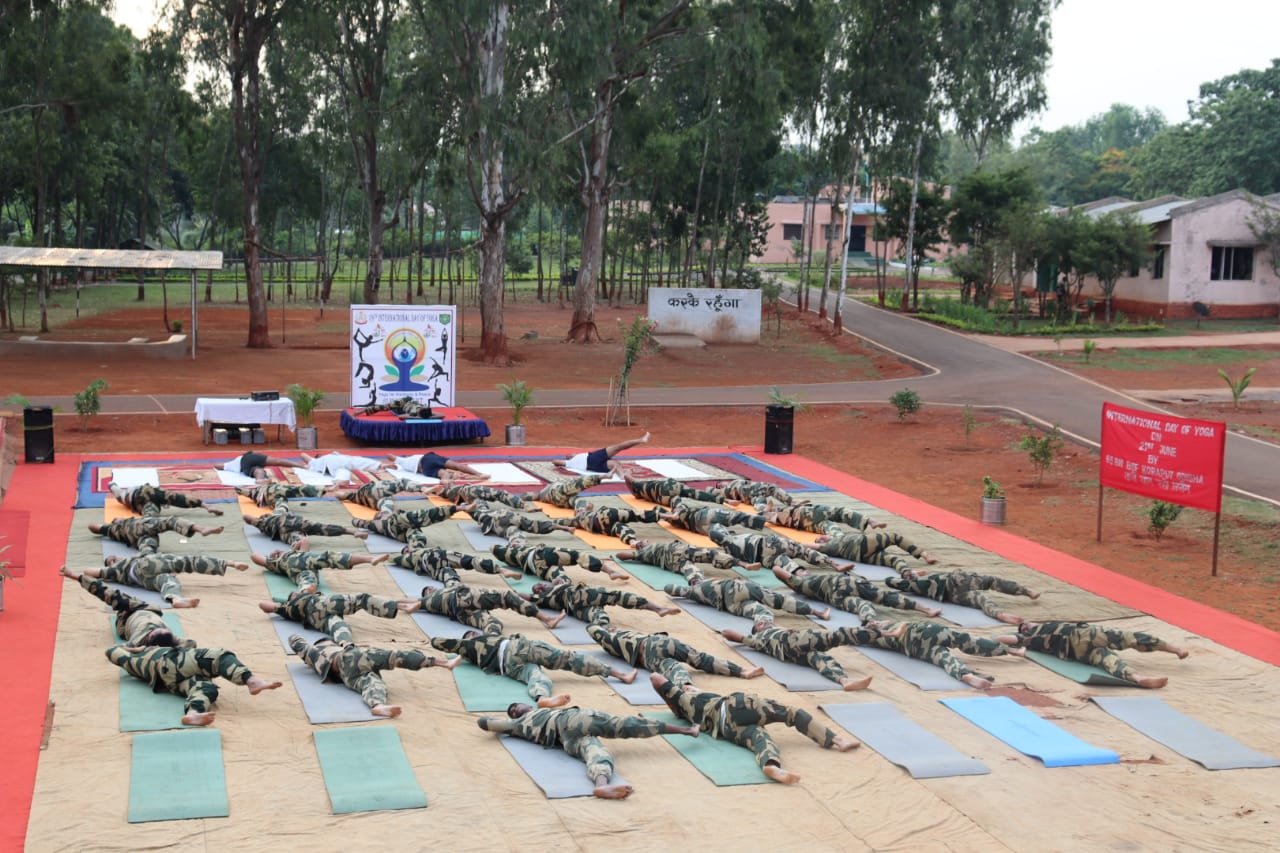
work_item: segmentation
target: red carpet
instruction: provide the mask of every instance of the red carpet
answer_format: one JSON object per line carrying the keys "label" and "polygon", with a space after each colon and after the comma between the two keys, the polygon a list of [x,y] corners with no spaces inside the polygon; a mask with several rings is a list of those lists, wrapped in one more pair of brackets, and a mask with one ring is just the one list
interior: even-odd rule
{"label": "red carpet", "polygon": [[25,574],[26,558],[30,513],[24,510],[0,509],[0,562],[7,562],[9,571],[19,578]]}

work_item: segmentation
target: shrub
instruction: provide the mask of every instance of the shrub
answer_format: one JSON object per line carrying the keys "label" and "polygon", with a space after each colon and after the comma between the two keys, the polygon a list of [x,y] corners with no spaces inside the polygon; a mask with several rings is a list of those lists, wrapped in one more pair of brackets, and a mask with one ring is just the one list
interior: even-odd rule
{"label": "shrub", "polygon": [[99,413],[101,408],[100,392],[109,387],[106,380],[100,378],[95,380],[87,387],[75,395],[74,402],[75,408],[81,419],[81,429],[87,431],[90,419]]}
{"label": "shrub", "polygon": [[1001,499],[1005,497],[1004,489],[999,482],[995,481],[989,476],[983,476],[983,490],[982,497],[988,499]]}
{"label": "shrub", "polygon": [[1037,437],[1035,433],[1029,430],[1020,442],[1019,447],[1028,452],[1030,460],[1036,472],[1036,485],[1041,484],[1044,476],[1051,466],[1063,443],[1058,425],[1054,425],[1053,429]]}
{"label": "shrub", "polygon": [[512,407],[512,424],[517,426],[521,424],[521,411],[532,402],[533,391],[524,380],[514,380],[509,384],[499,383],[496,387],[501,393],[504,399]]}
{"label": "shrub", "polygon": [[1218,372],[1222,379],[1228,384],[1233,400],[1233,409],[1238,410],[1240,400],[1251,381],[1252,377],[1256,371],[1256,368],[1249,368],[1239,380],[1234,380],[1229,376],[1224,369],[1219,368]]}
{"label": "shrub", "polygon": [[1096,350],[1097,344],[1095,340],[1087,339],[1082,342],[1082,349],[1086,363],[1089,363],[1092,353]]}
{"label": "shrub", "polygon": [[1155,537],[1157,541],[1161,539],[1166,528],[1172,524],[1179,516],[1183,507],[1179,505],[1165,502],[1157,499],[1153,501],[1147,512],[1149,523],[1148,529]]}
{"label": "shrub", "polygon": [[977,428],[977,419],[972,404],[966,404],[963,409],[961,414],[962,424],[966,446],[969,445],[972,432]]}
{"label": "shrub", "polygon": [[922,403],[917,392],[908,387],[896,392],[889,398],[889,402],[895,407],[899,421],[903,421],[910,415],[916,414],[922,408]]}
{"label": "shrub", "polygon": [[325,392],[307,388],[295,382],[286,388],[285,394],[294,404],[296,418],[303,427],[311,427],[314,413],[325,397]]}

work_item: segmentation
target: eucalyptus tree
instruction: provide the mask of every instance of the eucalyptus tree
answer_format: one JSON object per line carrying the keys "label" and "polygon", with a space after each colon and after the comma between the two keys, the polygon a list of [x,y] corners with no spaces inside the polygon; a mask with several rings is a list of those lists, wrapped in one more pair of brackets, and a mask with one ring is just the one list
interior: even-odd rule
{"label": "eucalyptus tree", "polygon": [[1087,230],[1080,252],[1085,271],[1097,278],[1105,304],[1105,322],[1110,325],[1113,296],[1122,277],[1130,275],[1149,260],[1151,235],[1150,229],[1131,214],[1108,213],[1094,220]]}

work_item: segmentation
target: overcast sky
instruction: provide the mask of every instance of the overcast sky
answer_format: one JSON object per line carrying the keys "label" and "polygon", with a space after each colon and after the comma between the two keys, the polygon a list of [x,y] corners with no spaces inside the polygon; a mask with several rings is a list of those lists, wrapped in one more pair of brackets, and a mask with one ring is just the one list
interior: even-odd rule
{"label": "overcast sky", "polygon": [[[1033,125],[1049,130],[1080,123],[1118,103],[1159,109],[1171,125],[1187,119],[1186,101],[1197,97],[1199,85],[1248,68],[1261,69],[1280,56],[1280,42],[1275,36],[1280,10],[1278,0],[1064,0],[1053,17],[1053,55],[1046,81],[1049,99],[1045,112],[1020,126],[1019,135]],[[154,17],[155,0],[117,0],[115,19],[143,36]]]}

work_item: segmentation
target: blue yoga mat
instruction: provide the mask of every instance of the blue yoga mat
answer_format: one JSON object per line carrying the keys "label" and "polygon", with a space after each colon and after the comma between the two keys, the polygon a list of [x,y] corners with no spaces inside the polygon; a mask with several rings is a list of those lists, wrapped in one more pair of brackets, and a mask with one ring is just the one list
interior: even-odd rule
{"label": "blue yoga mat", "polygon": [[136,734],[133,739],[128,802],[128,823],[229,816],[220,731],[215,728],[182,731]]}
{"label": "blue yoga mat", "polygon": [[943,704],[1020,752],[1038,758],[1048,767],[1114,764],[1119,762],[1118,753],[1090,745],[1040,717],[1006,696],[945,699],[940,700]]}
{"label": "blue yoga mat", "polygon": [[990,770],[983,762],[967,756],[902,714],[894,705],[887,703],[861,703],[857,704],[824,704],[820,706],[833,720],[858,738],[867,746],[891,762],[905,768],[913,778],[939,778],[952,776],[988,774]]}
{"label": "blue yoga mat", "polygon": [[1157,696],[1107,697],[1094,696],[1091,700],[1108,713],[1126,723],[1138,731],[1210,770],[1275,767],[1280,765],[1280,759],[1254,750],[1227,735],[1177,711]]}
{"label": "blue yoga mat", "polygon": [[388,810],[426,808],[427,801],[404,751],[397,729],[393,726],[353,727],[314,730],[313,735],[333,814]]}

